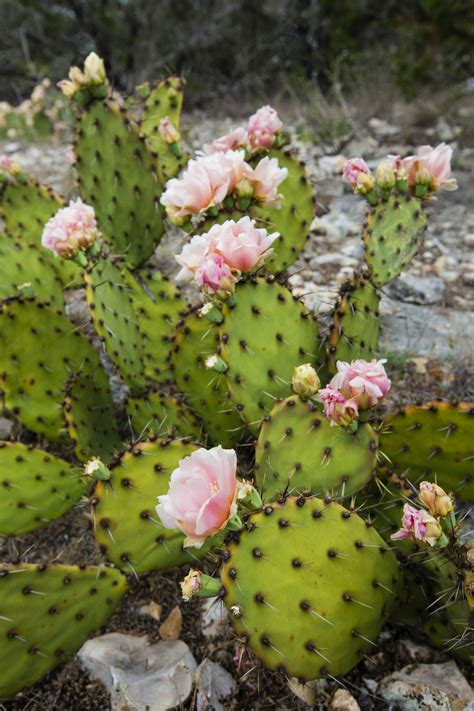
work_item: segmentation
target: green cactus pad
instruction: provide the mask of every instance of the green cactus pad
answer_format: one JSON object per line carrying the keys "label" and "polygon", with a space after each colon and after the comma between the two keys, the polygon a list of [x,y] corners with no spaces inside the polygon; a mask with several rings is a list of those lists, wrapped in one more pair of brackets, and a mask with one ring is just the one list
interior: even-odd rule
{"label": "green cactus pad", "polygon": [[4,394],[4,403],[7,409],[27,427],[33,431],[44,435],[51,441],[58,441],[65,432],[62,408],[65,384],[74,373],[89,373],[102,368],[99,357],[92,346],[63,314],[32,300],[18,300],[5,303],[0,307],[0,388]]}
{"label": "green cactus pad", "polygon": [[74,443],[77,458],[82,462],[86,462],[93,456],[97,456],[107,463],[115,453],[123,449],[117,429],[114,412],[114,406],[108,379],[105,370],[101,369],[92,373],[74,375],[66,386],[64,405],[64,413],[69,436]]}
{"label": "green cactus pad", "polygon": [[195,445],[176,441],[158,440],[136,445],[131,452],[125,453],[118,464],[113,468],[110,482],[98,482],[91,504],[96,538],[107,558],[126,572],[139,574],[157,570],[167,569],[185,563],[192,563],[206,554],[215,542],[213,538],[200,549],[194,547],[183,550],[184,535],[177,530],[164,528],[156,513],[157,497],[168,492],[170,475],[182,459],[197,449]]}
{"label": "green cactus pad", "polygon": [[62,282],[51,260],[32,243],[28,243],[23,240],[14,240],[4,236],[0,236],[0,299],[18,296],[20,292],[18,288],[26,284],[30,284],[36,298],[58,309],[63,308],[64,301],[63,296]]}
{"label": "green cactus pad", "polygon": [[108,353],[120,371],[125,380],[132,389],[139,392],[145,387],[145,378],[143,362],[142,337],[138,323],[138,317],[134,307],[132,290],[118,267],[111,262],[102,260],[96,263],[84,273],[84,279],[86,286],[86,298],[96,330],[103,341]]}
{"label": "green cactus pad", "polygon": [[0,466],[2,485],[2,495],[0,503],[0,536],[19,535],[40,527],[65,513],[86,492],[87,482],[79,476],[80,472],[67,462],[52,455],[47,452],[17,443],[0,442]]}
{"label": "green cactus pad", "polygon": [[226,377],[231,396],[243,419],[252,432],[257,433],[261,421],[270,411],[278,399],[289,396],[292,392],[291,381],[294,367],[309,362],[315,364],[318,345],[318,329],[315,322],[299,301],[295,299],[289,291],[271,278],[259,278],[238,286],[236,292],[236,305],[232,307],[224,306],[224,321],[219,328],[221,343],[221,356],[228,366]]}
{"label": "green cactus pad", "polygon": [[209,370],[204,366],[206,358],[217,351],[219,345],[217,329],[204,317],[200,317],[195,313],[191,313],[180,325],[176,333],[171,365],[177,386],[184,396],[187,403],[202,421],[204,429],[208,434],[211,441],[224,447],[231,447],[242,438],[244,430],[242,421],[229,397],[225,376]]}
{"label": "green cactus pad", "polygon": [[303,164],[290,154],[282,149],[274,149],[269,152],[270,158],[277,158],[280,168],[288,168],[288,176],[279,187],[279,193],[284,196],[280,207],[268,207],[257,208],[252,211],[252,216],[256,218],[260,227],[265,227],[269,233],[278,231],[281,235],[273,244],[274,254],[265,266],[268,270],[277,273],[286,269],[297,259],[309,235],[310,227],[314,217],[314,200],[312,187]]}
{"label": "green cactus pad", "polygon": [[409,264],[421,245],[424,235],[427,221],[421,201],[417,198],[406,195],[392,195],[385,201],[373,208],[369,208],[364,229],[365,259],[370,271],[370,279],[374,286],[383,286],[399,275],[404,268]]}
{"label": "green cactus pad", "polygon": [[473,470],[474,448],[474,405],[467,403],[454,405],[444,402],[431,402],[419,407],[413,406],[385,418],[385,426],[380,438],[380,449],[391,460],[390,468],[407,477],[414,484],[423,479],[435,481],[447,491],[467,500],[474,500],[474,481]]}
{"label": "green cactus pad", "polygon": [[161,191],[153,158],[134,126],[119,107],[114,102],[97,100],[91,103],[81,117],[75,147],[77,173],[82,195],[85,201],[93,205],[100,228],[115,254],[124,257],[129,265],[134,267],[145,261],[152,253],[163,232],[162,209],[159,202]]}
{"label": "green cactus pad", "polygon": [[369,359],[373,358],[377,349],[380,326],[378,309],[379,309],[380,296],[370,282],[360,279],[355,279],[354,281],[345,283],[341,288],[339,298],[332,314],[332,324],[328,342],[328,366],[331,373],[335,373],[337,360],[348,362],[358,358]]}
{"label": "green cactus pad", "polygon": [[169,279],[157,271],[143,271],[138,272],[138,277],[142,282],[145,288],[135,279],[130,276],[126,277],[127,284],[131,287],[134,311],[136,315],[143,340],[144,371],[146,376],[160,383],[169,383],[174,380],[169,366],[169,361],[173,338],[178,323],[189,308],[187,304],[181,297],[179,289],[171,283]]}
{"label": "green cactus pad", "polygon": [[64,286],[72,286],[80,282],[80,268],[73,262],[56,257],[51,250],[41,247],[41,238],[46,222],[55,215],[58,210],[64,206],[64,200],[48,186],[40,184],[36,179],[21,175],[14,181],[7,183],[2,190],[0,186],[0,216],[4,219],[6,234],[16,242],[20,242],[24,245],[31,243],[40,250],[45,260],[50,262],[61,279]]}
{"label": "green cactus pad", "polygon": [[0,565],[0,657],[4,662],[0,679],[0,698],[10,698],[23,689],[35,683],[51,670],[75,653],[94,631],[101,627],[114,611],[127,589],[126,578],[117,571],[103,567],[78,568],[74,566],[18,563],[18,565]]}
{"label": "green cactus pad", "polygon": [[313,403],[305,401],[295,395],[278,403],[262,423],[256,450],[256,482],[264,500],[272,500],[285,493],[292,494],[310,492],[319,495],[327,493],[343,497],[354,493],[369,481],[376,466],[376,452],[377,436],[370,425],[362,423],[356,433],[351,433],[341,427],[331,427],[329,422]]}
{"label": "green cactus pad", "polygon": [[141,397],[129,398],[126,404],[126,410],[134,438],[140,437],[141,439],[150,437],[175,438],[190,438],[196,442],[202,441],[202,429],[200,423],[189,408],[177,398],[168,396],[161,392],[154,392]]}
{"label": "green cactus pad", "polygon": [[178,131],[179,130],[183,96],[184,80],[178,77],[169,77],[157,85],[151,92],[146,101],[141,120],[141,129],[146,137],[151,150],[158,155],[158,161],[160,178],[163,182],[175,176],[186,163],[187,157],[180,144],[180,156],[178,156],[171,146],[162,138],[159,132],[159,127],[161,120],[167,117]]}
{"label": "green cactus pad", "polygon": [[374,650],[377,636],[395,601],[398,588],[398,566],[395,558],[374,529],[368,526],[356,513],[345,509],[335,502],[324,502],[316,498],[288,498],[283,505],[274,504],[251,516],[238,541],[227,545],[221,576],[225,594],[224,601],[231,614],[233,626],[267,668],[281,670],[286,675],[308,680],[329,675],[336,676],[345,674],[360,661],[363,655]]}

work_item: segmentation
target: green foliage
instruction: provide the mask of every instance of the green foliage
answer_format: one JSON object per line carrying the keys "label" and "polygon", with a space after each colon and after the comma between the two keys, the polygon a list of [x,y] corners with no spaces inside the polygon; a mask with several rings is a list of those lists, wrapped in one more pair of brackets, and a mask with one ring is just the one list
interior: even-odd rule
{"label": "green foliage", "polygon": [[341,427],[331,427],[329,422],[312,402],[304,401],[295,395],[278,403],[262,423],[256,449],[256,482],[264,500],[274,500],[284,493],[292,495],[310,492],[318,495],[329,494],[344,497],[352,494],[368,482],[376,465],[376,452],[377,436],[369,424],[362,424],[354,434]]}
{"label": "green foliage", "polygon": [[[288,498],[283,504],[274,504],[252,515],[238,542],[226,546],[226,561],[220,571],[225,593],[224,602],[230,611],[234,629],[245,638],[252,650],[268,669],[281,669],[286,675],[308,680],[329,674],[336,676],[346,673],[361,660],[362,655],[373,650],[378,633],[396,598],[398,579],[398,565],[392,553],[387,551],[380,536],[354,512],[345,509],[334,501],[324,502],[316,498]],[[240,611],[239,617],[231,612],[236,604]]]}
{"label": "green foliage", "polygon": [[4,661],[0,683],[0,698],[10,698],[26,686],[31,686],[48,672],[73,654],[86,641],[90,634],[100,627],[114,611],[127,588],[126,579],[117,571],[106,568],[80,568],[71,566],[47,564],[33,565],[22,563],[15,565],[0,565],[0,656]]}
{"label": "green foliage", "polygon": [[0,468],[2,472],[2,496],[0,502],[0,536],[19,535],[33,530],[64,514],[86,491],[87,482],[79,476],[80,472],[66,461],[41,450],[18,443],[0,442]]}

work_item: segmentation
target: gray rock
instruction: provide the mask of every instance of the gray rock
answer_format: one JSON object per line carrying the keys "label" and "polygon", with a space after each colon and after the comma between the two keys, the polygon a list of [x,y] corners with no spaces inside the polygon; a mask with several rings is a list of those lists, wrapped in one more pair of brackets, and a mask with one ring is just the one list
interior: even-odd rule
{"label": "gray rock", "polygon": [[0,417],[0,440],[9,440],[13,426],[13,423],[9,420],[3,417]]}
{"label": "gray rock", "polygon": [[236,687],[236,683],[232,676],[220,665],[205,658],[196,671],[196,686],[197,690],[196,707],[196,711],[224,711],[225,708],[222,702],[234,694]]}
{"label": "gray rock", "polygon": [[474,272],[465,272],[463,275],[463,282],[468,286],[474,286]]}
{"label": "gray rock", "polygon": [[428,277],[421,277],[415,276],[409,273],[403,273],[386,287],[390,296],[401,301],[423,305],[440,303],[442,301],[445,288],[443,280],[439,277],[434,276]]}
{"label": "gray rock", "polygon": [[466,246],[470,248],[474,248],[474,233],[470,233],[465,235],[463,241]]}
{"label": "gray rock", "polygon": [[378,688],[378,694],[401,711],[465,711],[472,709],[473,691],[453,660],[443,664],[424,664],[408,666],[394,673],[383,678]]}
{"label": "gray rock", "polygon": [[441,358],[451,358],[466,359],[472,355],[471,335],[474,328],[474,314],[466,311],[455,311],[454,309],[424,306],[397,302],[383,296],[380,309],[382,316],[381,320],[382,328],[380,347],[380,352],[417,355]]}
{"label": "gray rock", "polygon": [[222,601],[215,597],[203,600],[201,631],[206,638],[211,639],[218,637],[222,637],[226,629],[229,625],[229,618],[226,607]]}
{"label": "gray rock", "polygon": [[93,677],[98,678],[111,694],[112,711],[120,711],[125,708],[129,711],[166,711],[184,703],[192,691],[197,664],[187,645],[179,640],[163,641],[150,645],[145,637],[139,637],[118,633],[112,633],[87,641],[77,654],[83,665]]}

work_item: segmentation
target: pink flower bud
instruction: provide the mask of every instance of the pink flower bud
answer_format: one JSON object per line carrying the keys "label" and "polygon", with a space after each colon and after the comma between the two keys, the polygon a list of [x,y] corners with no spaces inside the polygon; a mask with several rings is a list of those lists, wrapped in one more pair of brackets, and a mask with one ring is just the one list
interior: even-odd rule
{"label": "pink flower bud", "polygon": [[391,536],[391,540],[400,540],[404,539],[413,540],[417,540],[428,543],[430,546],[434,546],[443,533],[437,520],[424,509],[417,509],[408,504],[404,505],[402,520],[402,528]]}
{"label": "pink flower bud", "polygon": [[202,587],[202,575],[200,571],[196,570],[191,570],[188,574],[180,584],[182,595],[183,601],[188,602]]}
{"label": "pink flower bud", "polygon": [[98,229],[93,208],[83,203],[80,198],[75,201],[70,201],[69,206],[60,209],[45,225],[41,240],[43,246],[48,248],[64,258],[74,257],[80,250],[87,250],[93,245],[100,233]]}
{"label": "pink flower bud", "polygon": [[434,516],[444,517],[449,513],[453,511],[453,505],[451,499],[441,487],[430,482],[425,481],[420,484],[418,499]]}
{"label": "pink flower bud", "polygon": [[324,414],[330,421],[331,426],[349,426],[358,415],[358,410],[357,403],[352,400],[347,399],[336,389],[329,384],[327,387],[319,390],[317,399],[324,404]]}
{"label": "pink flower bud", "polygon": [[231,270],[221,255],[213,253],[205,257],[196,272],[194,277],[197,284],[208,294],[214,294],[219,291],[226,295],[234,292],[236,279]]}
{"label": "pink flower bud", "polygon": [[369,168],[365,161],[361,158],[355,158],[347,161],[344,166],[343,173],[343,178],[351,184],[355,188],[357,184],[358,178],[360,173],[367,175],[371,174]]}
{"label": "pink flower bud", "polygon": [[209,450],[199,449],[180,461],[178,468],[171,473],[169,493],[158,497],[157,513],[166,528],[181,530],[186,536],[183,546],[201,547],[206,539],[226,527],[227,523],[237,512],[236,500],[238,491],[236,474],[237,462],[235,450],[225,450],[219,446]]}
{"label": "pink flower bud", "polygon": [[247,130],[248,138],[253,149],[262,149],[267,150],[271,148],[275,140],[275,136],[282,130],[283,125],[276,111],[268,105],[261,108],[249,118]]}
{"label": "pink flower bud", "polygon": [[166,143],[171,144],[177,143],[180,139],[180,135],[176,128],[167,116],[160,121],[159,127],[159,132],[161,137]]}
{"label": "pink flower bud", "polygon": [[13,177],[17,175],[21,172],[21,167],[10,157],[5,154],[0,154],[0,172],[3,172]]}

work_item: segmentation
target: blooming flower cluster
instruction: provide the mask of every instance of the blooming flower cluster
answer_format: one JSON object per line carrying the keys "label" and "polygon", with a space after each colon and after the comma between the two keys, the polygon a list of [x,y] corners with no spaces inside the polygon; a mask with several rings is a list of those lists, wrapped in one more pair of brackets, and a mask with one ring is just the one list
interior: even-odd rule
{"label": "blooming flower cluster", "polygon": [[418,499],[425,508],[416,508],[409,504],[405,504],[402,519],[402,528],[391,536],[392,540],[417,540],[433,546],[441,544],[445,538],[443,531],[443,520],[453,512],[452,500],[439,485],[424,481],[420,485]]}
{"label": "blooming flower cluster", "polygon": [[84,204],[79,197],[76,201],[70,201],[69,206],[60,209],[45,225],[41,240],[43,246],[48,248],[57,254],[65,258],[72,258],[82,250],[88,250],[95,242],[99,235],[93,207]]}
{"label": "blooming flower cluster", "polygon": [[325,416],[331,421],[331,426],[348,426],[358,417],[360,410],[367,410],[376,406],[390,390],[391,382],[387,375],[384,367],[385,359],[368,361],[358,359],[349,363],[338,361],[337,366],[338,371],[326,387],[318,391],[317,399],[323,403]]}
{"label": "blooming flower cluster", "polygon": [[99,86],[106,81],[104,62],[95,52],[89,54],[84,63],[84,71],[82,71],[76,66],[72,66],[69,72],[69,78],[58,82],[58,86],[61,90],[68,98],[72,98],[78,91],[90,86]]}
{"label": "blooming flower cluster", "polygon": [[161,202],[165,207],[167,214],[171,221],[181,227],[193,216],[201,215],[220,207],[226,198],[235,193],[235,198],[253,199],[266,204],[277,204],[281,198],[278,194],[278,187],[287,176],[287,169],[279,167],[277,158],[264,157],[255,168],[245,161],[245,151],[228,150],[199,157],[189,162],[182,176],[168,181],[165,191],[161,197]]}
{"label": "blooming flower cluster", "polygon": [[351,184],[355,192],[365,196],[372,202],[375,198],[375,187],[378,186],[383,191],[391,190],[395,187],[403,191],[411,190],[420,197],[440,189],[449,190],[457,190],[457,181],[451,177],[451,168],[452,150],[446,143],[442,143],[433,149],[430,145],[421,146],[414,155],[403,158],[397,155],[391,155],[377,167],[375,178],[371,173],[367,163],[361,158],[355,158],[346,162],[343,172],[344,179]]}
{"label": "blooming flower cluster", "polygon": [[247,127],[238,127],[229,133],[218,138],[212,142],[203,146],[204,153],[208,155],[219,152],[224,152],[244,148],[250,153],[260,150],[268,150],[274,145],[275,141],[282,131],[283,125],[276,111],[273,107],[267,105],[262,107],[254,114],[249,118]]}
{"label": "blooming flower cluster", "polygon": [[232,293],[236,282],[242,274],[258,269],[269,255],[271,246],[280,233],[268,234],[265,228],[257,228],[254,220],[246,216],[237,221],[231,220],[215,225],[205,234],[195,235],[176,258],[181,267],[177,277],[181,281],[194,280],[205,293],[212,294],[220,292],[224,295]]}

